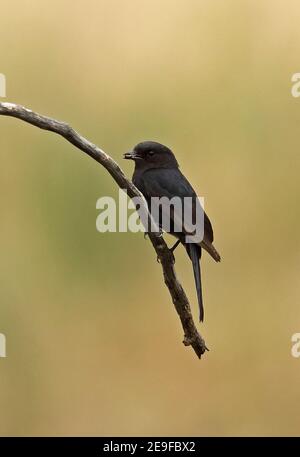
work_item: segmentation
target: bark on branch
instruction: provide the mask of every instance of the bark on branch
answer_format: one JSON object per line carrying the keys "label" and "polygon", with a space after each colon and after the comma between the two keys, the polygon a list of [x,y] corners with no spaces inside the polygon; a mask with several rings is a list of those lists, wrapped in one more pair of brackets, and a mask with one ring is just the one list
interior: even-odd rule
{"label": "bark on branch", "polygon": [[[121,169],[115,161],[101,149],[83,137],[70,126],[66,123],[36,113],[22,106],[10,103],[0,103],[0,115],[8,116],[18,118],[39,128],[59,134],[76,147],[104,166],[121,189],[126,189],[129,196],[132,198],[137,196],[141,198],[141,194],[131,181],[128,180]],[[161,235],[155,232],[150,232],[149,237],[159,259],[163,270],[164,280],[181,321],[184,333],[184,339],[183,343],[187,346],[191,345],[199,358],[204,354],[207,349],[204,340],[198,332],[194,323],[188,299],[181,285],[176,276],[173,261],[173,256]]]}

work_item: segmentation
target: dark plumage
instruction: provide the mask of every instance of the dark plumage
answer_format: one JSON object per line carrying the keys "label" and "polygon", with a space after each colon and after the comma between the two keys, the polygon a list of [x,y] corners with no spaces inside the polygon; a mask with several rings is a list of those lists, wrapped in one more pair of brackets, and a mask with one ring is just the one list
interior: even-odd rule
{"label": "dark plumage", "polygon": [[[135,160],[135,168],[133,176],[133,183],[143,194],[153,216],[153,206],[151,209],[151,197],[167,197],[171,199],[178,196],[182,202],[185,197],[190,197],[190,210],[192,215],[195,215],[197,207],[200,203],[194,190],[188,181],[181,172],[177,161],[171,150],[162,144],[152,141],[146,141],[136,145],[132,151],[124,155],[124,158]],[[185,220],[183,220],[183,215],[174,208],[170,213],[170,226],[167,231],[176,237],[184,245],[189,256],[192,262],[197,292],[200,314],[200,320],[203,321],[204,315],[201,280],[200,265],[200,260],[203,247],[218,263],[220,260],[220,256],[213,245],[213,231],[211,223],[205,212],[202,213],[204,218],[204,232],[203,237],[199,242],[187,243],[186,236],[193,234],[193,230],[188,227]],[[161,203],[159,218],[156,222],[163,228],[162,219],[164,214],[168,208]],[[181,232],[176,231],[176,220],[182,227]],[[197,210],[203,211],[199,205]]]}

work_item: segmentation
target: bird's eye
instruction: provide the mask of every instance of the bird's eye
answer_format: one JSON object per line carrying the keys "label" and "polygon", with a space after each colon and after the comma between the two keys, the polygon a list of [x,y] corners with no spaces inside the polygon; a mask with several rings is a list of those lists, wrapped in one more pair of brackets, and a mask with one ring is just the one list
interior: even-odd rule
{"label": "bird's eye", "polygon": [[147,155],[148,153],[148,156],[153,156],[154,155],[154,151],[153,150],[149,150],[151,151],[148,151]]}

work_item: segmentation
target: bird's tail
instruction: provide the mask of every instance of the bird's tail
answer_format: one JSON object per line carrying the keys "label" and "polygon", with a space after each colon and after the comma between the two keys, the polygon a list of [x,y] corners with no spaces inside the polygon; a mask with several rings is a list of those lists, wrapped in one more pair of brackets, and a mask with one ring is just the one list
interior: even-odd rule
{"label": "bird's tail", "polygon": [[192,262],[195,282],[196,286],[198,302],[199,306],[200,319],[201,323],[204,319],[204,311],[202,295],[201,272],[200,267],[201,247],[193,243],[188,243],[186,246],[187,250]]}
{"label": "bird's tail", "polygon": [[213,245],[213,244],[205,240],[204,239],[201,243],[201,245],[211,256],[216,262],[220,262],[221,260],[221,259],[220,255],[216,249]]}

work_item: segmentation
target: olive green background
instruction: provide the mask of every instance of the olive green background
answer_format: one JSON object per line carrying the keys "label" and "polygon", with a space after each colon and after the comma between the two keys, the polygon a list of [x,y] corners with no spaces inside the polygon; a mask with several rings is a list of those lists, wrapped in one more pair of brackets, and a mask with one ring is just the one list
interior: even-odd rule
{"label": "olive green background", "polygon": [[[7,101],[23,104],[39,112],[66,121],[118,161],[128,177],[132,174],[133,163],[122,161],[122,154],[142,139],[154,139],[172,147],[183,171],[206,202],[206,209],[214,225],[216,245],[223,257],[220,265],[204,255],[202,264],[206,318],[200,329],[210,349],[200,362],[182,343],[183,333],[150,244],[141,234],[123,233],[100,234],[96,232],[96,200],[103,195],[117,197],[118,188],[103,168],[61,138],[10,118],[0,117],[0,331],[7,337],[7,358],[0,359],[0,435],[299,435],[300,360],[291,356],[291,335],[300,331],[299,286],[300,99],[291,97],[291,76],[300,70],[300,3],[295,0],[183,0],[19,1],[1,3],[0,70],[7,77]],[[190,299],[195,317],[198,313],[192,271],[183,249],[176,252],[176,269]]]}

